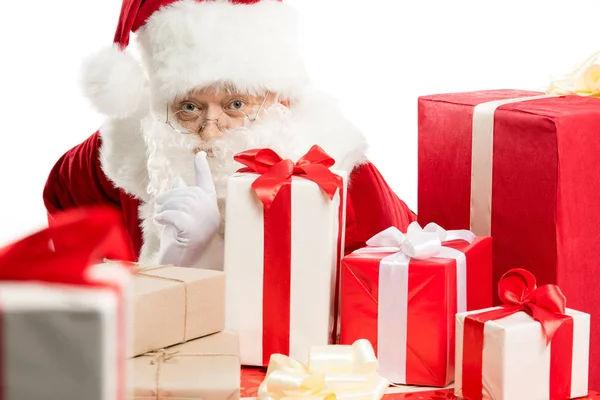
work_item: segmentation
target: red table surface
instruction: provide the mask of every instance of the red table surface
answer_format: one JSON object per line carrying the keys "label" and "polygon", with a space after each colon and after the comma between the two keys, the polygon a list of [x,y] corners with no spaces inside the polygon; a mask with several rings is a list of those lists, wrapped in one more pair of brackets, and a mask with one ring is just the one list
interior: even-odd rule
{"label": "red table surface", "polygon": [[[451,389],[445,390],[438,390],[423,392],[408,393],[396,394],[388,394],[384,396],[384,399],[389,400],[401,400],[405,399],[410,400],[442,400],[457,399],[454,395]],[[583,398],[580,398],[580,400],[596,400],[600,399],[600,394],[596,392],[590,391],[589,395]]]}
{"label": "red table surface", "polygon": [[[242,368],[241,379],[241,390],[240,397],[257,397],[258,387],[264,378],[266,369],[262,368]],[[405,399],[410,400],[441,400],[456,399],[453,393],[453,390],[437,390],[422,392],[395,394],[388,394],[384,396],[384,399],[389,400],[401,400]],[[600,393],[594,391],[590,391],[589,395],[581,400],[600,400]]]}

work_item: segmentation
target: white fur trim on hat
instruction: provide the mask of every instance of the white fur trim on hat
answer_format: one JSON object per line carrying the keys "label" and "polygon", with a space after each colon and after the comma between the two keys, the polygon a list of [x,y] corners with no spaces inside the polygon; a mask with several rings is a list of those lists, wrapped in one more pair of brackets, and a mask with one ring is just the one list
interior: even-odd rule
{"label": "white fur trim on hat", "polygon": [[136,59],[126,52],[119,49],[118,45],[114,45],[90,56],[84,62],[82,73],[82,86],[85,94],[99,112],[111,117],[124,118],[136,113],[147,103],[148,95],[148,81],[142,66]]}
{"label": "white fur trim on hat", "polygon": [[144,64],[148,73],[154,102],[165,103],[195,88],[204,87],[226,82],[241,90],[255,93],[268,90],[291,97],[308,81],[303,60],[299,53],[297,35],[297,16],[295,10],[279,1],[264,0],[254,4],[234,4],[224,0],[180,0],[155,12],[136,34]]}

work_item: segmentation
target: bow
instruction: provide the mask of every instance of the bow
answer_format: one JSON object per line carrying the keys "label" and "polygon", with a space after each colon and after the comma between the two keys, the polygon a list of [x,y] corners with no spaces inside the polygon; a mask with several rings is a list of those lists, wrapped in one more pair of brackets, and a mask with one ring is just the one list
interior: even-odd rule
{"label": "bow", "polygon": [[150,361],[150,365],[155,365],[158,363],[168,362],[178,354],[180,352],[169,352],[164,349],[160,349],[160,350],[153,352],[146,353],[144,356],[148,356],[155,357]]}
{"label": "bow", "polygon": [[109,207],[91,207],[89,208],[79,208],[61,213],[48,228],[13,243],[0,250],[0,280],[23,281],[39,281],[70,284],[91,285],[95,284],[87,275],[88,266],[101,262],[106,257],[129,261],[131,256],[128,250],[125,231],[119,213]]}
{"label": "bow", "polygon": [[487,320],[500,319],[521,311],[525,312],[541,324],[548,345],[565,319],[566,298],[558,286],[551,284],[536,287],[536,279],[532,273],[523,269],[512,269],[503,275],[498,285],[499,297],[503,304],[501,309],[473,315],[471,316],[477,320],[485,318]]}
{"label": "bow", "polygon": [[265,210],[269,209],[282,186],[290,181],[292,176],[296,176],[313,181],[332,199],[337,189],[341,189],[343,184],[342,178],[332,172],[329,168],[335,164],[335,160],[328,155],[321,147],[315,145],[302,157],[295,163],[288,159],[282,159],[273,149],[256,149],[245,151],[234,156],[234,160],[246,166],[236,172],[247,172],[261,174],[253,183],[252,187],[264,205]]}
{"label": "bow", "polygon": [[569,74],[557,78],[552,81],[547,91],[548,94],[565,95],[575,95],[596,97],[600,98],[600,52],[597,52],[576,68]]}
{"label": "bow", "polygon": [[417,259],[426,259],[437,256],[444,256],[445,248],[441,243],[450,240],[464,240],[470,243],[475,239],[475,235],[471,232],[467,230],[455,230],[447,231],[440,226],[434,223],[429,223],[424,229],[416,222],[412,222],[408,227],[406,235],[397,228],[392,226],[370,238],[366,243],[368,247],[356,250],[354,254],[367,253],[390,252],[395,252],[394,257],[398,258],[403,257],[407,257]]}
{"label": "bow", "polygon": [[281,354],[275,354],[271,356],[266,376],[259,388],[258,394],[259,400],[276,400],[286,398],[309,398],[330,400],[346,398],[380,400],[389,385],[389,381],[378,374],[378,362],[371,344],[367,339],[360,339],[352,345],[313,346],[309,352],[309,361],[307,365]]}

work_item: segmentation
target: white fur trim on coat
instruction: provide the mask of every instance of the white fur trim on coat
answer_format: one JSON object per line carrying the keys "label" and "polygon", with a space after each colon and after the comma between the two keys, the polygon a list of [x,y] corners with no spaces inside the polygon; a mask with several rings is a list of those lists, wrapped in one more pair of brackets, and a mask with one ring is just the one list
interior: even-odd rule
{"label": "white fur trim on coat", "polygon": [[302,156],[315,144],[323,148],[336,162],[333,168],[350,172],[358,165],[367,161],[366,156],[368,144],[362,132],[350,121],[344,116],[336,99],[314,88],[305,88],[295,103],[291,106],[291,120],[289,125],[290,133],[294,140],[294,153],[286,156],[294,161]]}
{"label": "white fur trim on coat", "polygon": [[139,116],[125,119],[110,119],[99,131],[101,139],[100,156],[100,161],[103,172],[114,185],[141,200],[148,200],[147,188],[148,182],[146,144],[140,131],[141,125]]}
{"label": "white fur trim on coat", "polygon": [[204,87],[220,82],[230,82],[242,91],[261,92],[266,89],[291,97],[308,81],[303,60],[300,56],[297,35],[297,15],[294,9],[278,1],[264,0],[254,4],[234,4],[224,0],[208,0],[199,2],[195,0],[182,0],[171,4],[154,13],[137,32],[137,39],[144,64],[149,76],[154,104],[164,104],[196,87]]}

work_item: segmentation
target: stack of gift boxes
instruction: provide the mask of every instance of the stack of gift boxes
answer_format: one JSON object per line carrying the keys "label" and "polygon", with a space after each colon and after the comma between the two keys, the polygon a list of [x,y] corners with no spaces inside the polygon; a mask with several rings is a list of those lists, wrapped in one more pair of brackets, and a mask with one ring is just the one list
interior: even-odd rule
{"label": "stack of gift boxes", "polygon": [[[0,273],[5,281],[0,291],[3,314],[4,375],[6,398],[41,398],[23,378],[35,376],[43,387],[56,383],[56,398],[123,399],[126,380],[130,399],[196,398],[229,399],[239,398],[240,366],[269,367],[258,393],[261,398],[349,396],[355,398],[380,398],[390,384],[444,387],[454,383],[455,396],[470,399],[568,399],[587,395],[589,384],[600,386],[600,327],[589,323],[600,307],[595,288],[600,281],[597,271],[600,182],[600,140],[600,99],[575,93],[539,93],[514,89],[426,96],[419,99],[419,220],[402,231],[393,226],[373,236],[363,248],[344,256],[347,174],[331,169],[336,162],[316,145],[300,160],[285,160],[270,149],[251,150],[234,158],[245,167],[229,179],[225,241],[225,272],[113,262],[90,266],[89,258],[37,257],[12,246],[0,256]],[[46,261],[53,258],[55,263],[79,263],[79,279],[51,275]],[[43,266],[29,275],[10,274],[8,269],[36,261]],[[31,283],[31,277],[46,273],[45,283]],[[28,238],[26,247],[48,245]],[[60,342],[50,341],[51,332],[63,334]],[[102,255],[119,260],[119,252]]]}
{"label": "stack of gift boxes", "polygon": [[173,398],[206,399],[239,399],[240,373],[238,335],[225,329],[225,277],[223,272],[166,266],[140,266],[127,261],[129,256],[120,215],[111,209],[94,208],[65,213],[54,226],[10,245],[0,251],[0,303],[2,307],[2,365],[0,397],[7,400],[28,399],[96,399],[100,400],[135,399],[140,400]]}
{"label": "stack of gift boxes", "polygon": [[140,400],[160,398],[199,398],[232,399],[239,398],[240,370],[238,337],[234,332],[225,330],[225,277],[223,272],[170,266],[134,266],[133,288],[134,292],[133,315],[133,335],[132,350],[128,364],[130,380],[130,398]]}

